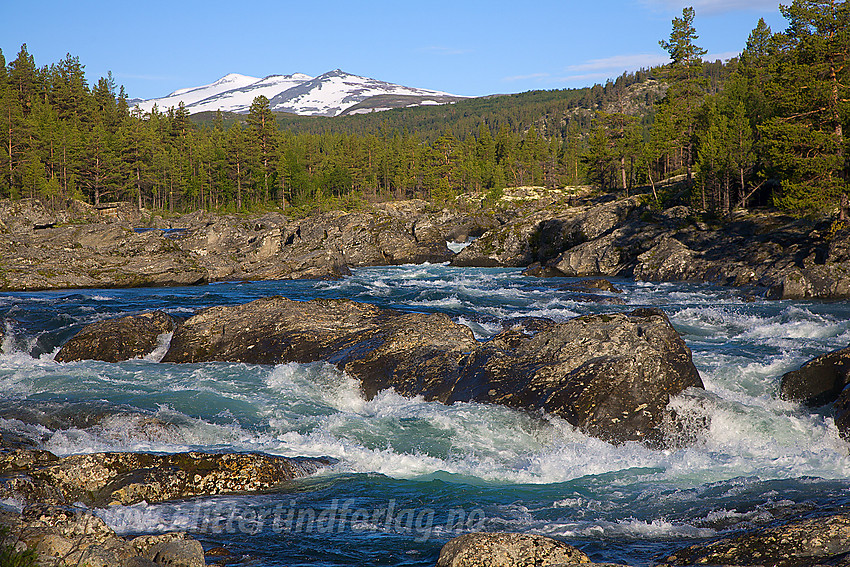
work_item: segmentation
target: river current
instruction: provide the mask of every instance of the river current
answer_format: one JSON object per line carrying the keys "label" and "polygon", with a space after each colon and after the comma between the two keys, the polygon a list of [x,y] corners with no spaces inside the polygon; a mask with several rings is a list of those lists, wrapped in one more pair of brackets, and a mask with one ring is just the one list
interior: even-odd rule
{"label": "river current", "polygon": [[[687,545],[783,520],[845,509],[850,503],[850,445],[841,439],[827,410],[811,410],[778,398],[781,375],[815,356],[850,344],[850,302],[763,301],[735,289],[700,285],[611,280],[623,293],[598,293],[623,304],[593,301],[570,289],[571,278],[527,278],[515,269],[455,268],[443,265],[360,268],[341,281],[233,282],[186,288],[56,291],[0,294],[0,309],[6,332],[0,362],[0,430],[26,438],[59,455],[101,451],[257,451],[290,456],[331,456],[337,464],[316,476],[294,481],[269,494],[208,498],[155,505],[116,506],[95,511],[122,535],[188,530],[208,548],[222,547],[245,564],[262,566],[343,565],[433,566],[442,544],[467,531],[510,531],[549,535],[579,547],[594,560],[646,566]],[[184,318],[207,306],[244,303],[271,294],[293,299],[346,298],[406,310],[447,313],[484,340],[501,330],[501,321],[520,316],[539,316],[561,321],[584,314],[661,307],[690,348],[707,390],[687,392],[672,401],[681,408],[697,407],[711,417],[709,430],[688,447],[657,451],[632,442],[617,446],[586,436],[558,417],[474,403],[447,406],[386,391],[365,402],[354,380],[327,364],[252,365],[227,363],[161,364],[168,340],[146,358],[115,364],[96,362],[58,363],[52,360],[60,345],[87,323],[157,309]]]}

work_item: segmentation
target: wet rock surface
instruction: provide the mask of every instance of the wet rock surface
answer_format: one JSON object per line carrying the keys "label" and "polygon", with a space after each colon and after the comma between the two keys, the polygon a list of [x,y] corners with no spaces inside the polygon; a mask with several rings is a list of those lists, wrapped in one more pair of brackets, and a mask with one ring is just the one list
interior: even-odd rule
{"label": "wet rock surface", "polygon": [[134,453],[94,453],[58,458],[48,452],[35,449],[4,449],[0,454],[0,497],[47,504],[66,505],[79,502],[91,506],[118,504],[128,505],[144,501],[151,503],[200,496],[253,492],[272,489],[287,481],[309,475],[331,464],[331,460],[323,458],[290,458],[260,454],[232,453],[219,454],[195,452],[168,454]]}
{"label": "wet rock surface", "polygon": [[538,535],[507,533],[471,533],[454,538],[442,547],[437,563],[437,567],[537,567],[570,564],[580,564],[589,565],[590,559],[579,550],[563,542]]}
{"label": "wet rock surface", "polygon": [[821,406],[835,401],[850,382],[850,346],[817,357],[804,364],[801,368],[787,373],[782,378],[780,392],[782,398],[791,401],[799,401],[813,407]]}
{"label": "wet rock surface", "polygon": [[850,518],[845,514],[803,520],[776,527],[771,527],[705,544],[698,544],[676,552],[665,561],[666,565],[717,565],[799,567],[809,567],[821,565],[847,565],[850,552]]}
{"label": "wet rock surface", "polygon": [[9,510],[0,511],[0,525],[8,528],[8,535],[4,544],[13,546],[20,551],[29,548],[37,553],[38,565],[45,567],[61,567],[69,565],[87,565],[91,567],[148,566],[201,567],[205,565],[204,551],[200,543],[183,533],[170,533],[132,538],[120,537],[99,518],[89,510],[71,506],[33,504],[23,508],[20,513]]}
{"label": "wet rock surface", "polygon": [[817,357],[804,364],[801,368],[787,373],[781,379],[780,395],[783,399],[800,402],[810,407],[816,407],[832,404],[835,423],[841,436],[846,440],[850,440],[850,381],[850,346]]}
{"label": "wet rock surface", "polygon": [[54,359],[58,362],[69,362],[89,359],[113,362],[142,357],[151,353],[158,345],[161,335],[173,332],[175,323],[172,317],[161,311],[98,322],[86,327],[64,344]]}

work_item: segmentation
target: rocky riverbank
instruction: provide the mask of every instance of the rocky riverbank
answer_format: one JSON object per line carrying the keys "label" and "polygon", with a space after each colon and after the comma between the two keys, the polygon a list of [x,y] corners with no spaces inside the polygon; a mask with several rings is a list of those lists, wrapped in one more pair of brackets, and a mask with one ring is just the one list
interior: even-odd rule
{"label": "rocky riverbank", "polygon": [[296,220],[275,212],[259,216],[215,215],[199,212],[168,219],[123,205],[101,211],[74,200],[60,210],[49,209],[37,200],[0,201],[0,291],[192,285],[221,280],[336,279],[349,273],[349,267],[448,261],[453,255],[446,241],[464,241],[500,224],[492,213],[470,214],[445,210],[432,211],[423,200],[380,204],[366,211],[325,213]]}
{"label": "rocky riverbank", "polygon": [[[527,202],[507,201],[491,209],[434,209],[423,201],[388,202],[353,212],[328,212],[297,220],[276,212],[257,216],[233,215],[220,216],[199,212],[169,219],[122,205],[100,211],[74,200],[59,210],[49,209],[37,200],[0,201],[0,290],[189,285],[213,281],[343,277],[351,267],[449,261],[456,266],[485,266],[528,267],[527,274],[545,276],[617,276],[649,281],[694,281],[741,287],[752,293],[776,299],[836,299],[850,297],[850,227],[830,220],[795,219],[775,213],[738,211],[732,220],[712,223],[684,205],[657,211],[648,195],[615,199],[613,195],[573,197],[556,194],[537,194]],[[455,256],[446,242],[463,242],[480,237]]]}
{"label": "rocky riverbank", "polygon": [[205,565],[204,551],[200,543],[183,533],[170,533],[129,538],[119,537],[91,509],[116,504],[128,505],[140,502],[152,503],[203,496],[250,493],[275,489],[293,479],[307,476],[332,463],[328,458],[290,458],[259,454],[218,454],[194,452],[163,455],[147,453],[93,453],[60,458],[47,451],[22,445],[14,440],[0,438],[0,501],[22,503],[20,511],[7,507],[0,507],[0,526],[7,529],[5,540],[0,543],[22,553],[26,548],[37,552],[38,564],[47,567],[71,565],[88,565],[95,567],[164,565],[178,567],[197,567]]}
{"label": "rocky riverbank", "polygon": [[482,236],[454,258],[451,264],[461,266],[529,266],[529,275],[578,277],[591,276],[615,276],[647,281],[677,281],[702,282],[740,287],[771,299],[840,299],[850,297],[850,226],[827,219],[816,221],[792,218],[773,213],[750,213],[739,211],[734,219],[723,223],[710,224],[689,207],[679,206],[656,211],[646,196],[623,198],[606,197],[609,202],[587,201],[580,206],[552,209],[546,214],[540,212],[516,218]]}

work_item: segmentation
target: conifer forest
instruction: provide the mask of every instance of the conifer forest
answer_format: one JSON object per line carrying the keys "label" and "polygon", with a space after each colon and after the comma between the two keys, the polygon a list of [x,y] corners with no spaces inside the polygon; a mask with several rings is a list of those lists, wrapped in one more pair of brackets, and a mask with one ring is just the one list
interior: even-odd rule
{"label": "conifer forest", "polygon": [[[762,19],[756,23],[739,57],[726,61],[705,62],[691,7],[673,20],[670,35],[658,42],[671,58],[668,65],[625,74],[602,85],[579,89],[543,91],[470,99],[449,105],[411,108],[331,118],[274,114],[264,96],[255,98],[248,114],[190,114],[181,106],[144,113],[128,104],[128,96],[110,74],[89,85],[83,62],[73,55],[40,67],[24,45],[11,61],[0,51],[0,198],[81,199],[97,206],[105,202],[132,201],[142,207],[178,212],[200,209],[234,212],[282,208],[293,211],[355,206],[369,200],[423,198],[442,205],[469,191],[496,197],[504,187],[532,185],[554,188],[589,184],[601,191],[646,191],[661,206],[683,202],[722,219],[738,207],[769,206],[797,215],[828,214],[845,209],[850,188],[850,148],[845,133],[850,127],[850,2],[833,0],[796,0],[780,9],[788,24],[785,30],[771,30]],[[659,182],[676,176],[681,180],[674,194]]]}

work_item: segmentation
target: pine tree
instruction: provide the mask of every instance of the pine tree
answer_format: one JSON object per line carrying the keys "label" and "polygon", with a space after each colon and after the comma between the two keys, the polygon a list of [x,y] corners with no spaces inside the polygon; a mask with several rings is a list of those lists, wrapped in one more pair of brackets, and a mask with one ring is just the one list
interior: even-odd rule
{"label": "pine tree", "polygon": [[89,93],[88,86],[84,71],[85,67],[80,62],[79,58],[68,53],[64,59],[57,64],[52,65],[49,72],[51,87],[50,101],[56,109],[61,119],[66,120],[74,120],[80,122],[90,122],[93,109],[89,107]]}
{"label": "pine tree", "polygon": [[775,197],[776,205],[799,213],[832,210],[848,192],[848,154],[843,129],[850,111],[850,4],[833,0],[795,0],[792,5],[780,8],[790,23],[785,33],[774,37],[778,51],[770,68],[772,79],[768,91],[774,115],[761,126],[762,145],[774,175],[782,180],[782,192]]}
{"label": "pine tree", "polygon": [[257,162],[256,170],[260,173],[261,177],[260,183],[263,189],[264,202],[268,203],[270,199],[270,190],[275,184],[274,176],[276,169],[274,162],[274,149],[277,130],[277,125],[269,104],[269,100],[263,95],[255,97],[250,107],[248,116],[246,121],[249,127],[249,151],[252,160]]}
{"label": "pine tree", "polygon": [[705,93],[705,79],[702,74],[702,57],[707,51],[695,45],[694,41],[699,38],[693,25],[695,14],[693,7],[683,8],[682,18],[673,18],[671,35],[669,41],[660,40],[659,45],[669,53],[672,62],[669,68],[669,76],[672,81],[666,97],[671,104],[670,108],[675,111],[676,121],[683,132],[683,144],[687,181],[691,184],[694,153],[694,138],[696,122],[696,115]]}
{"label": "pine tree", "polygon": [[39,79],[33,56],[28,53],[27,45],[23,44],[15,60],[9,64],[8,75],[8,80],[12,89],[17,94],[24,117],[28,115],[41,89],[39,83]]}
{"label": "pine tree", "polygon": [[235,197],[235,205],[237,211],[243,211],[243,191],[246,187],[248,176],[248,172],[246,150],[247,143],[245,133],[241,125],[237,122],[227,130],[226,141],[229,169],[229,176],[236,190]]}

